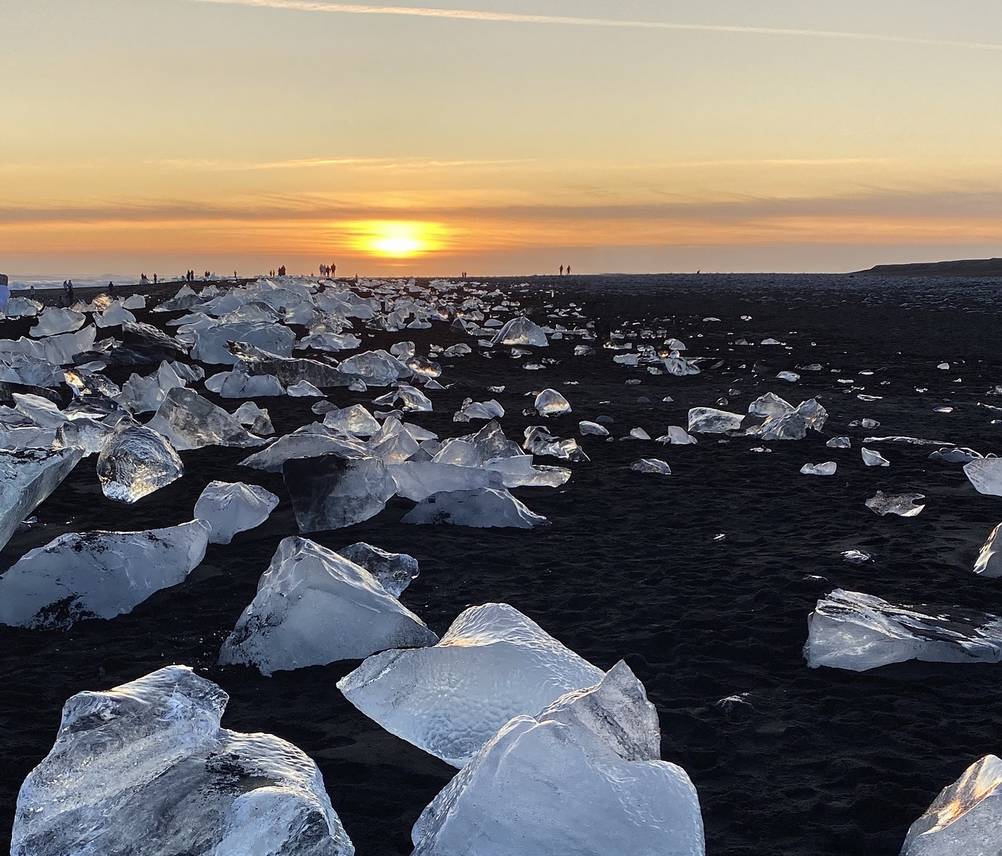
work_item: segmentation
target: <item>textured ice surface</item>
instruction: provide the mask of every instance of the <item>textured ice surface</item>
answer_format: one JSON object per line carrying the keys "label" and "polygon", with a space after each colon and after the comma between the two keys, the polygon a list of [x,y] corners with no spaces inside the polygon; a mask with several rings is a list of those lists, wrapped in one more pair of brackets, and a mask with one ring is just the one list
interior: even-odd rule
{"label": "textured ice surface", "polygon": [[57,365],[66,365],[72,363],[76,355],[89,350],[94,344],[96,337],[96,326],[88,325],[75,332],[46,337],[40,340],[35,340],[23,337],[16,341],[0,340],[0,353],[19,353]]}
{"label": "textured ice surface", "polygon": [[269,410],[259,407],[254,401],[248,401],[241,405],[233,414],[234,418],[242,425],[246,426],[254,435],[265,436],[274,434],[275,430],[270,418]]}
{"label": "textured ice surface", "polygon": [[0,548],[5,546],[22,521],[51,494],[73,469],[83,456],[82,450],[75,448],[58,449],[0,449]]}
{"label": "textured ice surface", "polygon": [[262,322],[239,322],[218,324],[195,331],[195,343],[190,356],[204,363],[233,365],[239,361],[228,346],[232,342],[238,342],[245,345],[251,345],[281,357],[291,356],[295,335],[292,330],[279,324]]}
{"label": "textured ice surface", "polygon": [[352,704],[393,734],[460,768],[511,718],[528,712],[537,713],[570,690],[592,687],[602,679],[602,672],[548,635],[540,626],[507,604],[488,604],[468,609],[458,616],[437,646],[422,649],[389,651],[372,656],[337,684]]}
{"label": "textured ice surface", "polygon": [[867,499],[865,505],[875,513],[882,516],[891,515],[906,517],[914,517],[920,514],[926,506],[918,502],[926,497],[921,494],[888,495],[878,490],[874,497]]}
{"label": "textured ice surface", "polygon": [[337,550],[338,554],[361,566],[370,572],[391,595],[398,597],[419,574],[419,565],[417,560],[408,554],[392,553],[364,542],[359,542]]}
{"label": "textured ice surface", "polygon": [[313,359],[293,358],[276,354],[241,342],[230,345],[230,351],[251,374],[270,374],[276,376],[284,385],[291,385],[303,381],[307,381],[320,388],[346,385],[346,380],[336,367]]}
{"label": "textured ice surface", "polygon": [[586,461],[590,459],[574,438],[560,439],[551,434],[543,426],[530,426],[524,430],[525,442],[525,449],[535,455],[550,456],[565,460],[576,461]]}
{"label": "textured ice surface", "polygon": [[405,364],[383,350],[376,350],[362,353],[351,357],[342,362],[339,368],[342,374],[359,378],[371,386],[387,386],[400,379],[411,377],[412,371]]}
{"label": "textured ice surface", "polygon": [[698,444],[698,440],[687,432],[682,426],[669,426],[665,435],[657,438],[657,442],[673,445],[693,445]]}
{"label": "textured ice surface", "polygon": [[565,468],[532,465],[532,455],[520,455],[518,456],[492,459],[486,462],[485,468],[501,476],[504,488],[512,488],[524,486],[541,487],[560,487],[571,478],[571,471]]}
{"label": "textured ice surface", "polygon": [[394,481],[397,495],[413,501],[419,502],[434,494],[453,491],[471,491],[490,487],[499,488],[504,486],[503,477],[485,469],[424,461],[405,461],[389,465],[389,472]]}
{"label": "textured ice surface", "polygon": [[194,517],[208,523],[211,529],[208,543],[229,544],[236,534],[256,527],[264,523],[279,503],[279,498],[262,487],[239,482],[233,483],[213,481],[203,490],[194,507]]}
{"label": "textured ice surface", "polygon": [[291,397],[309,397],[320,398],[324,397],[324,393],[310,382],[304,380],[291,385],[287,389],[287,394]]}
{"label": "textured ice surface", "polygon": [[97,462],[97,473],[104,495],[116,501],[133,503],[182,477],[184,469],[180,457],[166,438],[150,428],[125,422],[118,428],[101,450]]}
{"label": "textured ice surface", "polygon": [[609,436],[610,431],[601,424],[590,421],[584,420],[579,422],[579,431],[582,436],[588,436],[588,435],[604,437]]}
{"label": "textured ice surface", "polygon": [[762,417],[780,416],[794,412],[795,408],[788,402],[770,391],[759,397],[749,405],[748,412],[750,415]]}
{"label": "textured ice surface", "polygon": [[931,612],[927,606],[915,607],[893,604],[872,595],[838,589],[819,601],[808,619],[809,633],[804,653],[811,669],[823,666],[859,671],[913,659],[930,662],[961,663],[980,662],[995,663],[1002,659],[1002,619],[995,615],[959,609]]}
{"label": "textured ice surface", "polygon": [[483,528],[531,528],[548,524],[547,518],[533,512],[506,490],[486,488],[475,490],[459,490],[436,493],[423,500],[402,518],[402,522],[413,524],[444,524]]}
{"label": "textured ice surface", "polygon": [[636,472],[648,474],[664,475],[665,476],[671,475],[671,470],[668,463],[660,459],[641,459],[631,464],[630,469]]}
{"label": "textured ice surface", "polygon": [[378,433],[380,429],[380,424],[363,405],[353,405],[347,408],[328,411],[324,416],[324,425],[330,428],[344,433],[362,437],[368,437]]}
{"label": "textured ice surface", "polygon": [[248,432],[240,422],[227,412],[188,388],[175,388],[170,390],[148,426],[166,436],[177,450],[183,451],[211,446],[252,447],[263,445],[266,441]]}
{"label": "textured ice surface", "polygon": [[548,347],[548,340],[544,330],[526,317],[519,317],[510,320],[500,328],[492,341],[492,345]]}
{"label": "textured ice surface", "polygon": [[434,645],[438,637],[413,613],[407,609],[367,569],[309,540],[295,537],[282,540],[267,571],[261,577],[255,598],[239,617],[235,628],[223,644],[219,663],[255,665],[263,674],[350,659],[362,659],[373,653],[390,649]]}
{"label": "textured ice surface", "polygon": [[880,452],[862,447],[861,452],[862,460],[867,467],[889,467],[890,463]]}
{"label": "textured ice surface", "polygon": [[209,377],[204,384],[206,388],[224,398],[233,399],[282,396],[286,394],[286,390],[276,376],[268,374],[250,375],[243,366],[238,365],[232,371],[220,372]]}
{"label": "textured ice surface", "polygon": [[286,460],[297,459],[315,458],[331,454],[338,454],[348,457],[370,457],[369,449],[352,438],[319,424],[312,424],[299,429],[291,434],[281,437],[265,449],[252,455],[241,461],[239,465],[270,472],[281,472]]}
{"label": "textured ice surface", "polygon": [[1002,825],[1002,761],[996,755],[987,755],[971,765],[957,781],[942,790],[926,812],[909,829],[900,856],[997,856],[1000,851],[1000,829]]}
{"label": "textured ice surface", "polygon": [[1002,577],[1002,522],[993,529],[981,550],[973,571],[985,577]]}
{"label": "textured ice surface", "polygon": [[800,471],[800,474],[816,476],[832,476],[836,474],[837,470],[837,462],[824,462],[817,464],[812,464],[808,463],[803,465]]}
{"label": "textured ice surface", "polygon": [[[413,856],[452,856],[474,852],[479,856],[603,856],[618,854],[661,856],[703,856],[705,851],[702,820],[697,793],[687,774],[678,766],[650,757],[629,758],[621,754],[612,732],[623,732],[623,722],[639,715],[634,705],[648,705],[641,685],[630,675],[641,699],[608,685],[619,678],[617,666],[587,700],[588,710],[577,714],[573,708],[584,706],[581,698],[561,712],[515,717],[503,726],[425,809],[412,830]],[[657,731],[657,713],[650,712]]]}
{"label": "textured ice surface", "polygon": [[86,315],[71,309],[54,307],[47,307],[39,317],[37,323],[30,329],[30,335],[37,338],[74,332],[82,326],[86,319]]}
{"label": "textured ice surface", "polygon": [[688,431],[699,433],[725,433],[732,430],[739,430],[745,417],[741,414],[733,413],[713,408],[700,407],[690,409],[688,413]]}
{"label": "textured ice surface", "polygon": [[350,458],[335,454],[329,454],[322,457],[285,460],[282,471],[290,496],[300,533],[337,529],[367,520],[381,512],[396,490],[396,486],[383,461],[374,457]]}
{"label": "textured ice surface", "polygon": [[536,397],[534,402],[534,406],[539,415],[545,417],[564,414],[571,412],[571,406],[567,399],[559,392],[553,389],[548,388],[540,392]]}
{"label": "textured ice surface", "polygon": [[176,387],[184,387],[188,381],[178,373],[177,368],[167,361],[163,361],[156,372],[146,377],[134,374],[123,384],[121,393],[116,400],[135,414],[156,411],[162,403],[168,391]]}
{"label": "textured ice surface", "polygon": [[64,534],[42,547],[29,551],[0,578],[0,623],[31,628],[69,627],[77,621],[89,617],[108,619],[127,612],[159,590],[180,583],[202,561],[208,541],[209,525],[195,520],[175,527],[134,532],[97,532]]}
{"label": "textured ice surface", "polygon": [[964,465],[964,472],[971,483],[980,494],[995,496],[1002,496],[1002,458],[984,458],[971,461]]}
{"label": "textured ice surface", "polygon": [[490,420],[503,417],[505,413],[503,406],[494,398],[484,402],[476,402],[466,397],[460,410],[454,414],[453,421],[466,423],[475,420]]}
{"label": "textured ice surface", "polygon": [[222,689],[183,666],[170,666],[108,691],[79,693],[66,702],[55,744],[47,757],[29,775],[21,787],[14,822],[11,856],[99,856],[166,856],[351,856],[355,852],[330,802],[319,771],[311,759],[290,743],[268,734],[243,734],[219,728],[228,697]]}

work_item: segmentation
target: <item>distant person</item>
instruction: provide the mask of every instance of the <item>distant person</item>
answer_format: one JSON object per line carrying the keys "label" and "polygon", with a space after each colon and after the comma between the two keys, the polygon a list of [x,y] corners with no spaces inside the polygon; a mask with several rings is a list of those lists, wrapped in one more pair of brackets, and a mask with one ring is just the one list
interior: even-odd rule
{"label": "distant person", "polygon": [[572,266],[568,265],[566,267],[566,273],[569,277],[571,274],[571,267]]}
{"label": "distant person", "polygon": [[68,286],[67,291],[67,296],[70,305],[74,300],[74,287],[71,279],[66,282]]}
{"label": "distant person", "polygon": [[153,281],[154,285],[156,285],[158,281],[158,276],[155,272],[153,276]]}
{"label": "distant person", "polygon": [[330,274],[332,278],[336,276],[336,264],[332,263],[330,267],[331,274]]}
{"label": "distant person", "polygon": [[562,276],[563,276],[564,272],[564,267],[562,264],[559,269],[559,275]]}
{"label": "distant person", "polygon": [[115,286],[113,281],[109,281],[107,290],[108,294],[113,296],[115,293]]}
{"label": "distant person", "polygon": [[10,296],[9,279],[6,274],[0,274],[0,314],[5,314],[8,300]]}

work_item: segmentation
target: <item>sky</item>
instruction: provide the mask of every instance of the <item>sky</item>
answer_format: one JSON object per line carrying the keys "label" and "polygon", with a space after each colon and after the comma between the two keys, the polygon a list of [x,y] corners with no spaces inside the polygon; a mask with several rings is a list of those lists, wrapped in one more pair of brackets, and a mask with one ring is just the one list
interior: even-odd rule
{"label": "sky", "polygon": [[0,270],[15,275],[203,271],[255,273],[279,267],[305,274],[333,261],[343,275],[529,275],[571,264],[576,273],[690,271],[847,271],[887,262],[1002,255],[1002,4],[995,0],[840,0],[838,4],[796,0],[442,0],[435,6],[337,3],[313,0],[0,0]]}

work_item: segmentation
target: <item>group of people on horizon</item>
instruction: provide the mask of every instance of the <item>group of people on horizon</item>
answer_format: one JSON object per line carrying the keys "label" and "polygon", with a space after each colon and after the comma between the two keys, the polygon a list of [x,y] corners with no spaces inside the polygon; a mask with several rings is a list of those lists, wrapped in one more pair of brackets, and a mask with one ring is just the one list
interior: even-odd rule
{"label": "group of people on horizon", "polygon": [[560,269],[560,276],[565,276],[565,267],[566,269],[566,275],[571,276],[571,267],[568,263],[568,265],[561,265],[559,271]]}
{"label": "group of people on horizon", "polygon": [[329,264],[331,265],[321,264],[319,268],[320,275],[324,277],[336,277],[336,263]]}

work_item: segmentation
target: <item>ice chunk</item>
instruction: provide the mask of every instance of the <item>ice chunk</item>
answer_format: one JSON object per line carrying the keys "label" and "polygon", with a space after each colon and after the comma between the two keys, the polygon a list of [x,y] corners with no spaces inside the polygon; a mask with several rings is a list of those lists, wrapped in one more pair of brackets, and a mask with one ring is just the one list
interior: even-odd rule
{"label": "ice chunk", "polygon": [[322,425],[308,425],[278,439],[265,449],[252,455],[241,461],[239,465],[270,472],[280,473],[286,460],[297,459],[316,458],[331,454],[339,454],[349,457],[370,457],[369,450],[359,441],[326,428]]}
{"label": "ice chunk", "polygon": [[398,597],[419,574],[418,560],[407,554],[392,553],[363,542],[356,543],[337,550],[338,554],[369,571],[391,595]]}
{"label": "ice chunk", "polygon": [[121,393],[116,400],[135,414],[156,411],[162,403],[168,391],[173,388],[185,386],[188,380],[179,374],[176,367],[167,361],[162,361],[157,372],[145,377],[133,373],[123,386]]}
{"label": "ice chunk", "polygon": [[115,300],[106,310],[100,314],[95,314],[94,319],[96,326],[100,328],[119,326],[125,323],[136,323],[136,316],[119,302]]}
{"label": "ice chunk", "polygon": [[826,442],[826,447],[836,449],[846,449],[851,447],[851,441],[849,437],[843,436],[836,436]]}
{"label": "ice chunk", "polygon": [[360,379],[370,386],[388,386],[398,380],[410,377],[413,373],[407,366],[384,350],[366,352],[352,356],[341,363],[339,369],[342,374]]}
{"label": "ice chunk", "polygon": [[153,418],[147,425],[167,437],[177,450],[183,451],[211,446],[241,447],[245,448],[263,445],[266,441],[248,432],[232,415],[188,388],[174,388],[168,392]]}
{"label": "ice chunk", "polygon": [[980,494],[994,496],[1002,496],[1002,458],[983,458],[973,460],[964,465],[964,472],[971,483]]}
{"label": "ice chunk", "polygon": [[218,373],[211,376],[205,381],[205,387],[223,398],[231,399],[265,397],[276,397],[286,395],[286,390],[276,376],[268,374],[262,374],[250,375],[242,365],[238,365],[231,371]]}
{"label": "ice chunk", "polygon": [[573,437],[561,440],[549,433],[543,426],[531,426],[525,429],[525,449],[535,455],[550,456],[577,462],[590,460],[586,454]]}
{"label": "ice chunk", "polygon": [[526,317],[519,317],[510,320],[502,326],[492,340],[491,345],[548,347],[548,340],[544,330]]}
{"label": "ice chunk", "polygon": [[4,547],[23,520],[48,497],[69,474],[83,456],[83,451],[76,448],[50,449],[0,449],[0,548]]}
{"label": "ice chunk", "polygon": [[540,626],[507,604],[488,604],[468,609],[459,615],[437,645],[423,649],[388,651],[369,658],[337,684],[352,704],[393,734],[460,768],[512,717],[542,710],[568,691],[590,687],[602,680],[602,672],[548,635]]}
{"label": "ice chunk", "polygon": [[233,414],[234,418],[242,425],[246,426],[254,434],[261,436],[267,436],[275,433],[268,409],[259,407],[254,401],[248,401],[241,405]]}
{"label": "ice chunk", "polygon": [[0,578],[0,623],[31,628],[67,628],[83,618],[111,618],[130,611],[157,591],[181,583],[202,560],[208,543],[209,525],[201,521],[194,520],[174,527],[134,532],[97,532],[64,534],[42,547],[29,551]]}
{"label": "ice chunk", "polygon": [[344,433],[362,437],[369,437],[379,432],[380,424],[363,405],[353,405],[347,408],[331,410],[324,415],[324,425],[330,428]]}
{"label": "ice chunk", "polygon": [[279,357],[290,357],[295,339],[295,333],[290,329],[280,324],[263,322],[238,322],[234,323],[220,323],[194,331],[195,343],[190,355],[202,363],[232,365],[240,361],[228,347],[230,343],[235,342],[256,347]]}
{"label": "ice chunk", "polygon": [[667,434],[657,438],[657,442],[664,444],[677,445],[687,445],[698,444],[698,440],[688,433],[685,429],[680,426],[669,426],[667,430]]}
{"label": "ice chunk", "polygon": [[660,459],[655,459],[641,459],[635,462],[631,465],[630,469],[636,472],[648,474],[655,474],[667,476],[671,474],[671,469],[667,462]]}
{"label": "ice chunk", "polygon": [[97,473],[104,495],[113,500],[131,504],[180,478],[183,474],[183,465],[177,452],[165,437],[152,429],[125,421],[119,427],[101,450],[97,462]]}
{"label": "ice chunk", "polygon": [[837,466],[837,462],[825,462],[817,464],[804,464],[800,471],[801,474],[816,476],[832,476],[836,474]]}
{"label": "ice chunk", "polygon": [[713,408],[701,407],[690,409],[688,415],[688,431],[699,433],[724,433],[734,430],[739,430],[745,417],[741,414],[733,413]]}
{"label": "ice chunk", "polygon": [[52,306],[45,309],[39,317],[37,322],[29,331],[31,336],[37,338],[75,332],[86,322],[86,315],[71,309],[60,308]]}
{"label": "ice chunk", "polygon": [[794,412],[795,408],[791,404],[772,392],[768,392],[758,398],[749,405],[748,412],[750,415],[762,417],[782,416]]}
{"label": "ice chunk", "polygon": [[867,467],[889,467],[890,463],[882,454],[877,451],[861,447],[862,460]]}
{"label": "ice chunk", "polygon": [[310,382],[304,380],[289,386],[286,393],[291,397],[309,397],[320,398],[324,397],[324,393]]}
{"label": "ice chunk", "polygon": [[534,402],[534,406],[539,415],[545,417],[565,414],[571,412],[571,406],[567,399],[559,392],[553,389],[548,388],[540,392],[536,397]]}
{"label": "ice chunk", "polygon": [[15,318],[34,317],[44,308],[44,304],[31,298],[16,296],[9,299],[4,307],[6,318],[11,319]]}
{"label": "ice chunk", "polygon": [[527,486],[536,487],[560,487],[571,478],[571,471],[565,468],[533,465],[531,454],[512,457],[491,459],[484,465],[486,469],[500,475],[505,488],[511,488]]}
{"label": "ice chunk", "polygon": [[916,517],[925,509],[925,504],[917,504],[926,496],[919,494],[888,495],[878,490],[875,496],[866,500],[866,506],[879,516],[894,515],[905,517]]}
{"label": "ice chunk", "polygon": [[962,663],[978,662],[995,663],[1002,659],[1002,618],[990,614],[958,609],[930,611],[928,607],[915,607],[893,604],[872,595],[838,589],[819,601],[808,619],[809,634],[804,653],[810,668],[826,666],[854,671],[864,671],[881,666],[914,659],[929,662]]}
{"label": "ice chunk", "polygon": [[584,420],[579,422],[579,431],[582,436],[588,436],[590,435],[604,437],[609,436],[609,431],[602,424],[590,421]]}
{"label": "ice chunk", "polygon": [[392,648],[421,647],[437,643],[437,636],[413,613],[408,610],[364,567],[307,539],[292,537],[283,540],[260,580],[255,598],[242,614],[221,649],[220,664],[254,664],[263,674],[350,659],[362,659],[374,653]]}
{"label": "ice chunk", "polygon": [[910,825],[900,856],[993,856],[999,852],[1000,798],[1002,794],[1002,761],[994,755],[987,755],[970,766],[956,782],[943,789],[923,816]]}
{"label": "ice chunk", "polygon": [[929,456],[929,460],[945,463],[955,463],[966,464],[973,461],[981,459],[983,455],[974,450],[967,448],[953,447],[933,451]]}
{"label": "ice chunk", "polygon": [[169,853],[190,856],[245,856],[282,853],[291,856],[352,856],[354,849],[327,797],[320,772],[312,760],[290,743],[268,734],[243,734],[219,728],[228,697],[219,687],[182,666],[170,666],[108,691],[79,693],[66,702],[54,747],[21,786],[14,822],[11,856],[62,856],[87,853],[144,856]]}
{"label": "ice chunk", "polygon": [[209,543],[229,544],[235,534],[255,528],[265,522],[279,503],[279,498],[264,488],[240,482],[232,483],[212,481],[201,493],[194,507],[194,517],[208,523],[211,529]]}
{"label": "ice chunk", "polygon": [[349,458],[339,454],[329,454],[319,457],[284,461],[282,470],[300,532],[307,533],[341,528],[367,520],[381,512],[396,490],[396,486],[383,461],[373,457]]}
{"label": "ice chunk", "polygon": [[402,522],[421,525],[444,524],[483,528],[532,528],[548,524],[547,518],[534,513],[506,490],[487,488],[470,490],[458,490],[436,493],[423,500],[402,518]]}
{"label": "ice chunk", "polygon": [[1002,522],[992,530],[982,549],[973,571],[982,576],[991,578],[1002,577]]}
{"label": "ice chunk", "polygon": [[850,550],[844,551],[841,554],[844,561],[850,564],[857,565],[865,564],[872,561],[872,555],[854,548]]}
{"label": "ice chunk", "polygon": [[419,502],[434,494],[450,491],[469,491],[492,487],[496,488],[503,487],[503,478],[485,469],[424,461],[406,461],[399,463],[394,463],[389,466],[389,472],[396,486],[396,493],[400,496],[415,502]]}
{"label": "ice chunk", "polygon": [[505,413],[503,406],[494,399],[483,402],[473,402],[471,398],[466,398],[460,410],[454,413],[453,422],[469,422],[474,419],[483,420],[489,420],[503,417]]}

